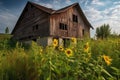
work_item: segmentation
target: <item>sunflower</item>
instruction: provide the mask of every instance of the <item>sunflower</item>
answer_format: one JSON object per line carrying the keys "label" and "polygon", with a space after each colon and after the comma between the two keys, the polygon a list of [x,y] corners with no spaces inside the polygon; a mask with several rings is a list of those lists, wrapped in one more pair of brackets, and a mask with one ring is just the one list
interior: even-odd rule
{"label": "sunflower", "polygon": [[69,57],[73,56],[73,51],[72,50],[68,48],[68,49],[65,50],[65,53],[67,57]]}
{"label": "sunflower", "polygon": [[88,54],[89,50],[89,43],[87,42],[84,46],[84,52],[87,52]]}
{"label": "sunflower", "polygon": [[112,60],[109,56],[103,55],[103,58],[107,65],[110,65]]}
{"label": "sunflower", "polygon": [[57,48],[61,51],[64,51],[64,48],[61,46],[60,46]]}
{"label": "sunflower", "polygon": [[53,41],[53,46],[56,47],[58,46],[58,41],[59,40],[55,39]]}
{"label": "sunflower", "polygon": [[74,38],[71,38],[71,41],[76,44],[77,42],[76,38],[72,37]]}
{"label": "sunflower", "polygon": [[43,49],[40,49],[40,53],[44,52],[43,51]]}

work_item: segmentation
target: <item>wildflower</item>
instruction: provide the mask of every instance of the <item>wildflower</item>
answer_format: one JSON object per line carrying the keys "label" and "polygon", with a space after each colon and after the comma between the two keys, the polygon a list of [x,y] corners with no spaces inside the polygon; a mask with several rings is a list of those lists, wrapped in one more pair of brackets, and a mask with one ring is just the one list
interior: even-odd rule
{"label": "wildflower", "polygon": [[61,46],[60,46],[57,48],[61,51],[64,51],[64,48]]}
{"label": "wildflower", "polygon": [[71,38],[71,41],[76,44],[77,42],[76,38]]}
{"label": "wildflower", "polygon": [[89,43],[87,42],[84,46],[84,52],[87,52],[88,54],[89,50]]}
{"label": "wildflower", "polygon": [[58,41],[59,40],[55,39],[53,41],[53,46],[56,47],[58,46]]}
{"label": "wildflower", "polygon": [[67,57],[73,56],[73,51],[72,50],[68,48],[68,49],[65,50],[65,53]]}
{"label": "wildflower", "polygon": [[91,53],[88,53],[88,58],[91,58]]}
{"label": "wildflower", "polygon": [[40,53],[44,52],[43,51],[43,49],[40,49]]}
{"label": "wildflower", "polygon": [[103,55],[103,58],[107,65],[110,65],[112,60],[109,56]]}

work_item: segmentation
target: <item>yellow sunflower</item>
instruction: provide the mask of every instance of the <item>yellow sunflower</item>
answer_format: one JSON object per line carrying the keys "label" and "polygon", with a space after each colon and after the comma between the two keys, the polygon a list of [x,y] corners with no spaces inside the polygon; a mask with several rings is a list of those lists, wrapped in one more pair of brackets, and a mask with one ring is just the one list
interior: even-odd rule
{"label": "yellow sunflower", "polygon": [[110,65],[112,60],[109,56],[103,55],[103,58],[107,65]]}
{"label": "yellow sunflower", "polygon": [[84,52],[87,52],[88,54],[89,50],[89,43],[87,42],[84,46]]}
{"label": "yellow sunflower", "polygon": [[53,41],[53,46],[56,47],[58,46],[58,41],[59,40],[55,39]]}
{"label": "yellow sunflower", "polygon": [[64,48],[61,46],[60,46],[57,48],[61,51],[64,51]]}
{"label": "yellow sunflower", "polygon": [[72,39],[71,37],[71,41],[76,44],[77,43],[77,39],[73,37]]}
{"label": "yellow sunflower", "polygon": [[73,56],[73,51],[72,50],[68,48],[68,49],[65,50],[65,53],[67,57],[69,57]]}
{"label": "yellow sunflower", "polygon": [[40,53],[44,52],[43,51],[43,49],[40,49]]}

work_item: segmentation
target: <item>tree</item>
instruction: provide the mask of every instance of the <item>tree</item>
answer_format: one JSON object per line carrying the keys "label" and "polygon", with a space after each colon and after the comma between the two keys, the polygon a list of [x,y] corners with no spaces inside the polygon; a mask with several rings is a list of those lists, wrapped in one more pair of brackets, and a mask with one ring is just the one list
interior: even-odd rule
{"label": "tree", "polygon": [[7,35],[9,33],[9,29],[10,28],[6,27],[5,32]]}
{"label": "tree", "polygon": [[103,38],[101,39],[106,38],[111,34],[111,30],[109,24],[105,24],[101,26],[96,28],[96,37],[99,38]]}

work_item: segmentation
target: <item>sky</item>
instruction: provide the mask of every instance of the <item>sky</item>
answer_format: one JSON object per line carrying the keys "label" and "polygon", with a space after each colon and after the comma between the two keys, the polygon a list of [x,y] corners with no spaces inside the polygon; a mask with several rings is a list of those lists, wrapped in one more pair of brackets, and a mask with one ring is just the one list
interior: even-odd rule
{"label": "sky", "polygon": [[[94,28],[94,30],[91,29],[91,37],[94,37],[95,33],[95,29],[98,27],[99,27],[104,24],[109,24],[111,29],[111,32],[115,32],[119,34],[120,34],[120,0],[30,0],[28,1],[34,2],[41,5],[51,8],[55,9],[56,10],[72,4],[76,2],[78,2],[82,9],[84,13],[88,20]],[[5,28],[8,27],[9,27],[10,31],[10,33],[13,29],[20,15],[28,0],[0,0],[0,33],[4,33],[5,32]]]}

